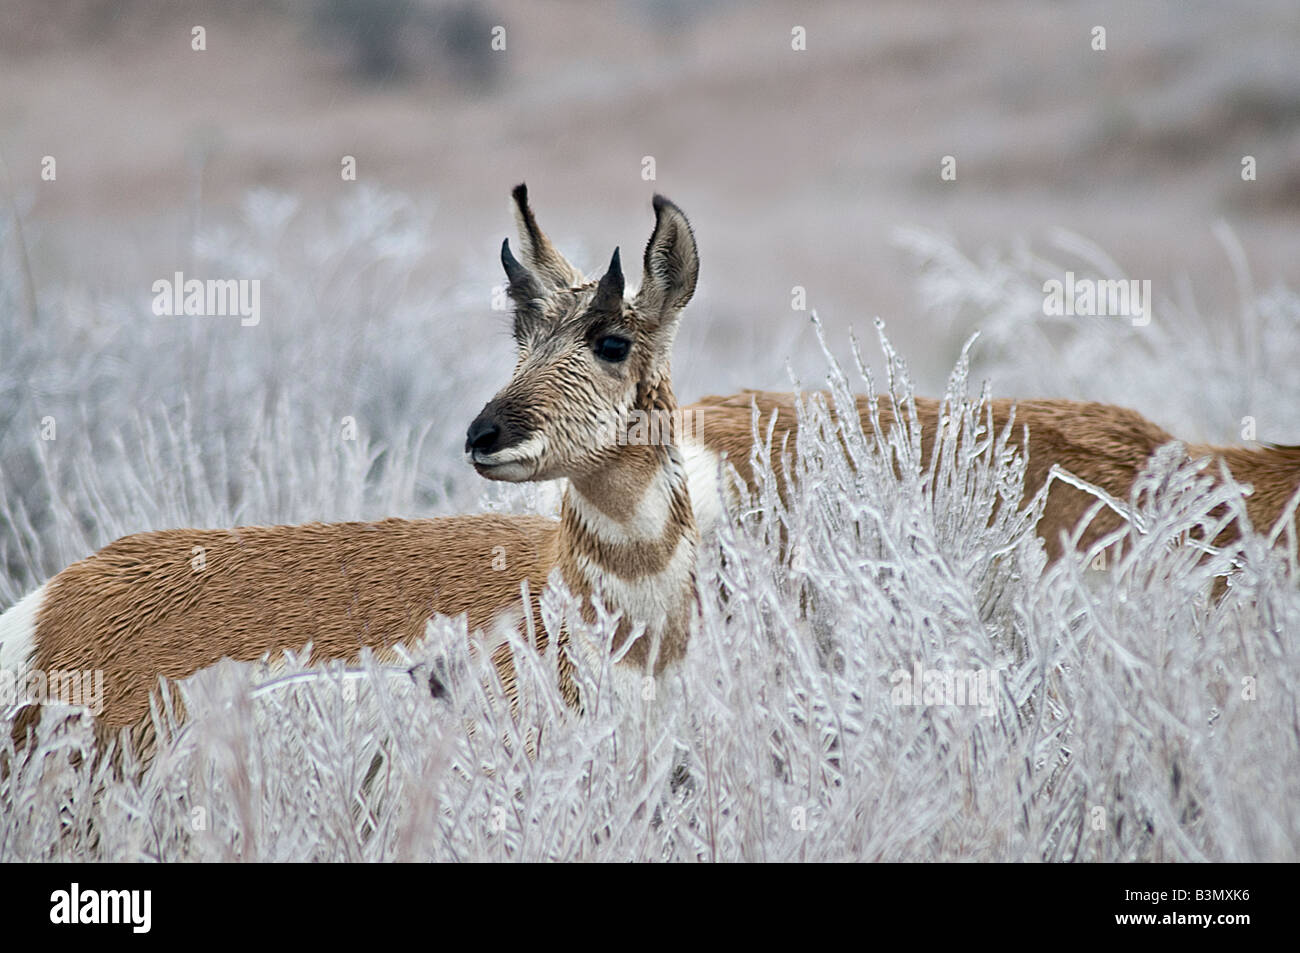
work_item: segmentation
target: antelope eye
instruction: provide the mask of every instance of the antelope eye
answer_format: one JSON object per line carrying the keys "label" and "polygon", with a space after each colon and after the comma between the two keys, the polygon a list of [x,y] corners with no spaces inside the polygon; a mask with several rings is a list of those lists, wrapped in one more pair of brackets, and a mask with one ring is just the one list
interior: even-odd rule
{"label": "antelope eye", "polygon": [[612,335],[608,335],[598,339],[595,343],[594,348],[596,356],[602,360],[612,363],[622,362],[628,355],[632,342],[628,339]]}

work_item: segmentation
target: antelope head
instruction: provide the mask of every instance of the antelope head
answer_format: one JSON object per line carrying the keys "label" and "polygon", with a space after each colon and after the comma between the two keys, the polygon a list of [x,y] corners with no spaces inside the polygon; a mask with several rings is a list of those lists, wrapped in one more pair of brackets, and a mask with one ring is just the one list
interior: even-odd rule
{"label": "antelope head", "polygon": [[513,333],[517,344],[517,360],[512,379],[485,407],[469,427],[465,450],[476,470],[485,478],[515,482],[566,478],[581,480],[594,478],[622,449],[618,428],[638,411],[674,411],[670,377],[670,356],[682,309],[692,297],[698,274],[698,256],[692,230],[684,214],[663,196],[654,196],[655,226],[644,252],[642,285],[633,298],[625,298],[625,281],[617,247],[602,277],[588,280],[558,252],[536,223],[523,183],[513,190],[520,256],[516,259],[506,239],[500,252],[514,309]]}

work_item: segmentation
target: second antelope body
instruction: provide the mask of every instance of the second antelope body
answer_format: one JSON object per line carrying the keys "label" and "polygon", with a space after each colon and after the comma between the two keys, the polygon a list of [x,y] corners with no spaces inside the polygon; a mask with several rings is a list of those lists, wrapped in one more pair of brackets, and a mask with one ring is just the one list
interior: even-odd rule
{"label": "second antelope body", "polygon": [[[420,639],[432,614],[465,615],[472,630],[535,619],[540,648],[567,635],[545,631],[536,599],[555,570],[591,619],[594,597],[622,615],[614,645],[623,655],[616,678],[625,687],[679,662],[685,655],[697,598],[696,565],[701,535],[743,503],[729,468],[751,489],[752,407],[760,411],[759,434],[775,415],[775,446],[792,439],[797,417],[794,395],[748,391],[677,408],[669,368],[674,337],[698,277],[698,253],[691,227],[678,207],[656,195],[654,229],[644,252],[641,288],[629,299],[617,249],[600,279],[589,280],[560,255],[538,226],[521,185],[514,192],[520,258],[502,244],[519,357],[512,378],[469,426],[465,447],[481,476],[510,482],[567,479],[560,517],[494,515],[210,530],[175,529],[126,536],[65,569],[0,617],[0,670],[104,671],[103,729],[130,727],[147,735],[150,700],[160,678],[181,679],[226,657],[251,662],[311,644],[313,661],[356,659],[365,648],[382,656]],[[1153,451],[1174,438],[1138,414],[1109,405],[1033,399],[1015,404],[1016,441],[1027,453],[1026,498],[1042,486],[1055,463],[1123,499]],[[1270,527],[1300,480],[1300,448],[1228,449],[1191,446],[1190,456],[1222,456],[1238,480],[1256,485],[1247,508],[1256,527]],[[1039,529],[1053,558],[1059,556],[1061,533],[1073,529],[1094,500],[1068,484],[1053,484]],[[938,401],[917,399],[925,458],[931,453],[939,415]],[[1085,543],[1118,526],[1119,517],[1104,512],[1087,528]],[[1011,401],[993,401],[994,424],[1001,428],[1014,411]],[[561,690],[572,704],[582,701],[561,664]],[[36,721],[31,707],[16,719],[17,732]],[[867,399],[858,398],[863,428],[870,427]],[[502,654],[501,670],[510,690],[513,668]],[[203,568],[190,564],[195,547],[203,547]],[[881,404],[881,425],[892,425],[892,412]],[[532,605],[522,605],[522,584],[527,583]],[[773,454],[783,493],[785,477]]]}

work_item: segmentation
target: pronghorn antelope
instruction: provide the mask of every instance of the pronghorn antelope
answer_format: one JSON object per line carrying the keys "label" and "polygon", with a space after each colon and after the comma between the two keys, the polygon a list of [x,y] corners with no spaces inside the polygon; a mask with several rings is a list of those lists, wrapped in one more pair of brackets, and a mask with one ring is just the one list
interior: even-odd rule
{"label": "pronghorn antelope", "polygon": [[[683,657],[695,597],[695,557],[701,534],[741,503],[736,485],[722,474],[724,461],[753,490],[751,411],[758,407],[760,435],[775,415],[774,443],[792,447],[797,411],[794,395],[751,391],[690,404],[693,433],[678,433],[668,362],[681,311],[693,295],[699,259],[690,225],[678,208],[658,196],[640,291],[628,301],[617,251],[601,279],[588,280],[558,252],[538,226],[521,185],[513,191],[522,263],[502,246],[519,354],[513,378],[468,428],[466,449],[476,469],[488,479],[523,481],[568,478],[560,517],[475,515],[435,519],[149,532],[123,538],[64,570],[0,617],[0,670],[104,671],[103,728],[132,727],[148,735],[150,696],[161,677],[179,680],[226,657],[249,662],[312,644],[312,660],[353,660],[366,648],[383,656],[422,637],[429,616],[466,614],[471,631],[533,617],[542,648],[551,636],[541,622],[537,598],[554,569],[591,614],[593,594],[623,615],[615,646],[627,650],[615,674],[622,687]],[[1028,429],[1026,496],[1042,486],[1055,463],[1123,500],[1153,451],[1174,438],[1133,411],[1107,405],[1058,400],[994,401],[994,424],[1001,428],[1014,408],[1016,441]],[[1300,448],[1191,448],[1191,456],[1221,455],[1238,480],[1256,486],[1246,506],[1255,527],[1271,527],[1300,481]],[[1094,500],[1073,486],[1056,483],[1038,528],[1052,558],[1060,556],[1061,533],[1073,529]],[[669,422],[656,441],[629,440],[623,428],[639,413]],[[916,401],[926,461],[938,426],[939,401]],[[1104,510],[1089,524],[1085,544],[1119,525],[1120,516]],[[578,690],[561,665],[562,691],[575,704]],[[879,402],[879,420],[886,428],[894,422],[887,401]],[[857,405],[864,430],[871,426],[867,397]],[[508,655],[497,655],[508,688],[512,676]],[[780,490],[786,490],[780,455],[772,454]],[[14,726],[21,733],[35,717],[29,708]],[[638,625],[645,631],[630,647],[623,644]],[[204,553],[203,569],[193,568],[195,546]],[[532,605],[522,606],[522,583],[532,595]]]}
{"label": "pronghorn antelope", "polygon": [[[536,598],[555,570],[592,615],[591,596],[623,615],[615,645],[624,654],[614,680],[623,685],[682,659],[695,600],[695,561],[699,535],[687,483],[689,465],[716,485],[718,466],[698,447],[687,456],[677,444],[669,362],[681,312],[692,297],[699,268],[695,242],[687,217],[668,200],[655,196],[655,226],[644,253],[642,287],[627,299],[618,250],[601,278],[589,281],[560,256],[539,228],[522,185],[514,191],[523,264],[502,244],[519,355],[513,378],[468,428],[466,449],[477,472],[492,480],[521,481],[568,478],[560,518],[479,515],[436,519],[150,532],[124,537],[63,571],[0,617],[0,669],[105,672],[101,730],[131,727],[141,742],[151,737],[150,699],[160,677],[181,679],[226,657],[249,662],[312,645],[312,661],[356,659],[364,648],[381,656],[421,638],[431,614],[466,615],[472,630],[535,616],[540,648],[548,641]],[[641,413],[667,423],[656,441],[629,440],[618,430]],[[13,730],[23,733],[39,713],[33,705],[20,714]],[[577,688],[561,667],[563,695],[576,705]],[[522,607],[521,583],[533,594],[531,607]],[[191,564],[196,547],[203,553],[202,569]],[[512,667],[502,665],[509,691]]]}

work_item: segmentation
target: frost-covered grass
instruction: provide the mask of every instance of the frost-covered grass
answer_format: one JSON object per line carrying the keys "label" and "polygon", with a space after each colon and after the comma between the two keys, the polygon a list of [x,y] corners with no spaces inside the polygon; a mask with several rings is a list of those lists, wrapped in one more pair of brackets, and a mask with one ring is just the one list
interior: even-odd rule
{"label": "frost-covered grass", "polygon": [[1048,236],[1045,249],[1019,242],[1006,249],[985,249],[977,256],[968,255],[941,234],[913,228],[898,230],[895,242],[914,257],[919,273],[918,292],[934,320],[955,324],[963,336],[972,325],[981,331],[980,367],[996,383],[1000,395],[1050,396],[1100,401],[1135,408],[1184,440],[1223,443],[1241,442],[1245,417],[1254,421],[1255,440],[1300,444],[1300,375],[1295,373],[1295,355],[1300,352],[1300,292],[1277,282],[1260,288],[1234,230],[1220,221],[1211,230],[1224,251],[1217,279],[1237,302],[1231,313],[1205,313],[1198,305],[1189,280],[1153,281],[1150,323],[1144,325],[1122,316],[1044,315],[1044,281],[1062,280],[1068,270],[1081,279],[1142,279],[1084,237],[1060,228]]}
{"label": "frost-covered grass", "polygon": [[[934,470],[922,470],[905,366],[882,336],[888,375],[880,399],[898,402],[900,427],[886,434],[839,431],[830,411],[876,383],[825,358],[828,398],[809,401],[798,437],[797,490],[783,501],[769,481],[742,519],[703,547],[700,616],[688,658],[638,711],[609,706],[608,671],[579,668],[589,706],[579,717],[554,692],[554,660],[519,648],[525,704],[513,723],[486,664],[456,621],[436,620],[408,664],[264,672],[227,662],[186,682],[190,716],[147,769],[116,776],[69,755],[92,745],[85,722],[50,726],[29,763],[0,784],[0,859],[525,860],[1295,860],[1300,839],[1300,599],[1298,567],[1253,533],[1229,550],[1208,552],[1192,543],[1238,512],[1232,492],[1164,453],[1135,491],[1125,557],[1098,573],[1089,551],[1048,566],[1032,530],[1036,500],[1019,512],[1023,464],[988,420],[962,354],[947,388],[951,409]],[[486,488],[461,465],[455,444],[474,411],[465,382],[505,374],[506,341],[444,354],[458,312],[482,320],[476,293],[419,278],[420,230],[401,205],[375,195],[323,222],[262,196],[239,227],[209,239],[232,274],[280,275],[279,307],[257,334],[190,323],[160,323],[147,347],[123,342],[120,325],[148,302],[84,301],[73,288],[43,298],[40,333],[5,324],[0,362],[2,500],[0,604],[121,533],[172,525],[428,514],[476,509]],[[932,692],[957,672],[975,698],[911,696],[904,678],[919,667]],[[537,492],[490,489],[489,504],[522,511],[545,505]],[[1238,569],[1221,602],[1210,597],[1216,574]],[[362,438],[341,440],[339,417],[355,415]],[[547,593],[551,618],[571,610],[562,592]],[[45,415],[57,418],[57,440],[36,439]],[[437,700],[426,690],[431,670],[449,690]],[[0,287],[7,308],[19,297],[9,273]],[[613,624],[603,619],[585,638],[608,638]],[[1236,367],[1212,385],[1230,391]],[[235,267],[233,254],[263,255]]]}

